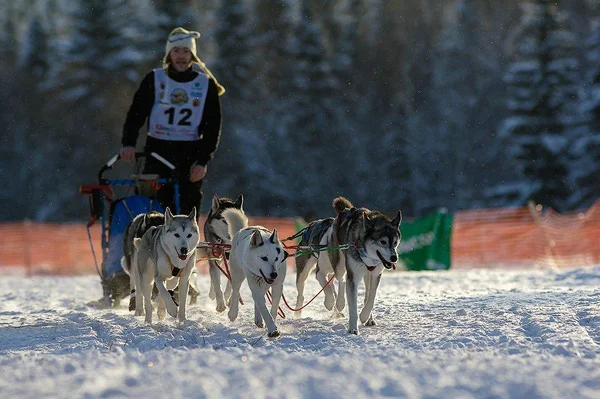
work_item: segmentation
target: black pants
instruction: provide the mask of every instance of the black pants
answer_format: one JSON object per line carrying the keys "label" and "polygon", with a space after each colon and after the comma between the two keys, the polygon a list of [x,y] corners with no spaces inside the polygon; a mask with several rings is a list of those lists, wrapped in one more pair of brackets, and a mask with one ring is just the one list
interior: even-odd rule
{"label": "black pants", "polygon": [[[188,149],[194,145],[188,142],[187,148],[181,148],[186,142],[171,142],[159,140],[152,140],[148,138],[146,151],[151,152],[156,152],[175,165],[176,169],[174,174],[168,167],[161,162],[150,156],[146,157],[144,171],[144,173],[153,174],[157,174],[164,178],[175,177],[178,179],[180,199],[180,214],[189,214],[195,206],[197,214],[200,214],[203,195],[202,188],[202,180],[193,183],[189,181],[191,165],[195,162],[194,155],[196,153]],[[165,184],[157,191],[157,200],[165,207],[169,207],[174,215],[176,212],[174,190],[173,184]]]}

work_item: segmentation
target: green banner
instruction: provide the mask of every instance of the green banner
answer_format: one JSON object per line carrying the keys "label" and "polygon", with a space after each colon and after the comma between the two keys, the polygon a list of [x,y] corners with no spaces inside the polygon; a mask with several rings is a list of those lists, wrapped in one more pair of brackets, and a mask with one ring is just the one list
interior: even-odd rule
{"label": "green banner", "polygon": [[400,228],[402,236],[398,250],[400,260],[404,265],[407,270],[415,271],[424,270],[446,270],[450,268],[451,264],[451,235],[452,231],[453,215],[448,213],[445,209],[441,209],[436,212],[427,216],[411,221],[402,221]]}

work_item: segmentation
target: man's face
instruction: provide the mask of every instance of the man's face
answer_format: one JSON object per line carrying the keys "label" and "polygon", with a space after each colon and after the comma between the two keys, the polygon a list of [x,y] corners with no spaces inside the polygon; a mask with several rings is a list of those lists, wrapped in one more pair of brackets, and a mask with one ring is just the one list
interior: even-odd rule
{"label": "man's face", "polygon": [[178,72],[182,72],[188,69],[191,63],[192,58],[192,54],[190,50],[186,47],[173,47],[170,52],[169,55],[171,62],[172,67]]}

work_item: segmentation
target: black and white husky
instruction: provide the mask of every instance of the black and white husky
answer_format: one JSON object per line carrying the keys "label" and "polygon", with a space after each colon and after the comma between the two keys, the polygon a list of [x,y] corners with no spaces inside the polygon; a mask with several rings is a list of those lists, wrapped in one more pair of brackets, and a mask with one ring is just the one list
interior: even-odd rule
{"label": "black and white husky", "polygon": [[[243,196],[241,195],[234,201],[228,198],[220,197],[215,194],[212,201],[211,209],[208,214],[204,226],[204,236],[206,241],[210,243],[231,244],[231,238],[228,229],[227,221],[222,215],[224,210],[231,208],[237,209],[243,212]],[[212,299],[216,299],[216,308],[217,312],[223,312],[226,308],[225,297],[231,297],[231,284],[228,279],[224,295],[221,286],[221,271],[218,266],[219,261],[210,259],[209,262],[209,271],[211,283],[210,287],[209,296]]]}
{"label": "black and white husky", "polygon": [[[330,275],[334,273],[329,258],[326,252],[316,252],[312,253],[306,252],[300,254],[295,257],[296,269],[296,285],[298,294],[296,304],[296,308],[301,308],[304,303],[304,290],[306,281],[311,271],[316,267],[316,277],[322,287],[325,287],[324,292],[325,295],[324,304],[328,310],[332,310],[337,296],[333,285],[326,285]],[[331,247],[334,217],[330,217],[313,221],[304,229],[301,236],[301,240],[298,245],[302,247]],[[294,313],[297,318],[301,317],[301,309]]]}
{"label": "black and white husky", "polygon": [[[283,284],[286,273],[286,259],[288,255],[278,238],[277,230],[270,231],[262,226],[248,226],[248,220],[244,213],[238,209],[230,208],[222,213],[228,224],[229,233],[232,238],[230,257],[230,269],[232,281],[232,294],[228,316],[231,321],[237,319],[241,284],[246,278],[252,294],[254,305],[255,324],[261,328],[266,324],[269,337],[276,337],[280,335],[275,322],[277,312],[283,289]],[[270,287],[272,291],[272,304],[270,314],[266,304],[265,295]]]}
{"label": "black and white husky", "polygon": [[164,216],[162,213],[155,211],[148,212],[137,215],[126,227],[124,235],[123,250],[124,254],[121,260],[121,265],[123,269],[130,277],[130,293],[129,310],[131,311],[135,310],[136,302],[136,298],[134,277],[132,274],[136,272],[136,268],[131,267],[133,260],[135,248],[133,241],[136,238],[141,238],[148,229],[153,226],[159,226],[164,224]]}
{"label": "black and white husky", "polygon": [[[172,215],[168,207],[165,211],[165,223],[159,227],[151,226],[141,238],[134,238],[134,244],[135,248],[132,267],[137,267],[136,273],[133,273],[136,290],[138,297],[135,314],[141,316],[145,310],[145,322],[152,323],[152,308],[151,299],[153,284],[158,288],[158,317],[161,321],[165,316],[165,309],[172,316],[178,318],[179,322],[183,322],[186,317],[186,305],[190,276],[195,268],[196,258],[196,252],[200,236],[196,216],[196,208],[188,215]],[[179,288],[178,307],[164,285],[167,280],[175,280]]]}
{"label": "black and white husky", "polygon": [[349,324],[348,332],[352,334],[358,334],[358,284],[362,279],[365,284],[365,293],[364,304],[360,314],[360,321],[367,326],[372,326],[376,324],[372,312],[377,290],[384,269],[392,269],[398,259],[397,248],[401,238],[399,228],[402,217],[400,210],[392,220],[379,212],[370,210],[366,208],[355,208],[350,201],[343,197],[336,197],[333,202],[333,207],[337,215],[334,219],[331,226],[331,247],[343,245],[349,247],[345,250],[327,251],[328,262],[319,262],[319,267],[326,269],[329,265],[332,269],[322,271],[326,274],[333,272],[339,283],[339,287],[336,303],[337,312],[341,312],[345,306],[344,290],[348,301]]}

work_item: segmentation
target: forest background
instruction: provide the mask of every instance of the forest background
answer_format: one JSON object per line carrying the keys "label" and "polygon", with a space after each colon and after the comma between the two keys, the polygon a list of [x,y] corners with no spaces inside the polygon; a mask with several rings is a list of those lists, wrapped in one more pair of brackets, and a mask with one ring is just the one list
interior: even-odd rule
{"label": "forest background", "polygon": [[[529,199],[562,212],[589,208],[600,192],[600,1],[497,0],[302,0],[125,1],[121,0],[24,0],[0,3],[0,88],[0,122],[3,126],[0,149],[0,220],[76,221],[89,218],[88,200],[77,192],[80,184],[97,182],[97,170],[119,150],[122,126],[133,95],[145,73],[160,65],[168,32],[177,25],[202,32],[197,53],[228,91],[221,98],[224,117],[222,139],[205,181],[203,211],[207,212],[213,193],[234,198],[242,192],[249,215],[331,217],[331,200],[343,194],[356,204],[391,214],[400,208],[406,217],[420,217],[440,207],[456,210],[525,205]],[[142,131],[138,144],[141,151],[146,133]]]}

